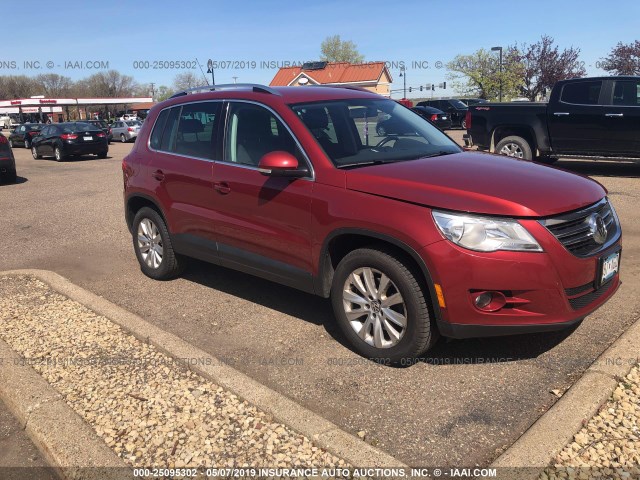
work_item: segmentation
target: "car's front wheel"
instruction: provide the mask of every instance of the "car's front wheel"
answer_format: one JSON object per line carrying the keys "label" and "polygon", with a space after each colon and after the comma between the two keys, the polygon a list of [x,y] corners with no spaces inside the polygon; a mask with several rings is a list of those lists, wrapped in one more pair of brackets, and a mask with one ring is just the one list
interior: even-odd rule
{"label": "car's front wheel", "polygon": [[162,217],[154,210],[148,207],[142,207],[135,216],[132,227],[133,243],[136,255],[143,273],[149,277],[158,280],[167,280],[178,276],[184,268],[185,259],[174,252],[168,229]]}
{"label": "car's front wheel", "polygon": [[397,257],[381,249],[363,248],[351,252],[344,257],[337,267],[334,275],[331,293],[331,298],[335,316],[344,334],[357,351],[365,357],[395,364],[418,357],[434,344],[438,336],[429,313],[428,299],[418,279],[418,274]]}
{"label": "car's front wheel", "polygon": [[9,143],[9,147],[11,148],[15,147],[13,146],[13,142],[10,138],[8,142]]}
{"label": "car's front wheel", "polygon": [[120,135],[121,141],[122,143],[126,143],[127,140],[124,134],[122,134]]}
{"label": "car's front wheel", "polygon": [[26,149],[31,149],[31,143],[29,139],[25,138],[24,145]]}
{"label": "car's front wheel", "polygon": [[42,155],[38,154],[37,149],[35,146],[32,146],[32,150],[31,148],[33,158],[36,159],[41,159],[42,157]]}
{"label": "car's front wheel", "polygon": [[55,160],[59,162],[61,162],[65,160],[66,156],[62,151],[60,147],[55,147],[54,154]]}

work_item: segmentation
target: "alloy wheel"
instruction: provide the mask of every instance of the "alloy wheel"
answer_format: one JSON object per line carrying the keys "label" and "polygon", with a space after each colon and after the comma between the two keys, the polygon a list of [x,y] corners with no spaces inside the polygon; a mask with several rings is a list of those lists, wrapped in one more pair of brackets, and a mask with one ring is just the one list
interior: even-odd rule
{"label": "alloy wheel", "polygon": [[514,143],[506,143],[502,148],[499,153],[505,155],[517,158],[524,158],[524,153],[522,149],[518,144]]}
{"label": "alloy wheel", "polygon": [[149,218],[143,218],[139,224],[137,233],[138,235],[138,248],[143,261],[151,268],[155,269],[159,268],[162,263],[164,252],[162,238],[156,225]]}
{"label": "alloy wheel", "polygon": [[407,330],[407,308],[404,300],[397,286],[386,274],[373,268],[363,267],[355,270],[348,276],[343,288],[343,305],[347,319],[355,332],[366,343],[377,348],[391,348],[398,344]]}

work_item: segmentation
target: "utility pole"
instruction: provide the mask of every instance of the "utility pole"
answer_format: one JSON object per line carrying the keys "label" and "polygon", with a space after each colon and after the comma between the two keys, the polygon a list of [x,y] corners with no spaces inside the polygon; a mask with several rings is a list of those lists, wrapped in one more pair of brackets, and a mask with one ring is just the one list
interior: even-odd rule
{"label": "utility pole", "polygon": [[403,97],[405,99],[407,98],[406,93],[407,93],[406,80],[406,69],[404,65],[400,68],[401,74],[400,72],[400,77],[403,77],[404,82]]}
{"label": "utility pole", "polygon": [[215,85],[215,78],[214,73],[213,62],[210,58],[208,61],[208,69],[207,73],[210,73],[212,76],[212,86]]}
{"label": "utility pole", "polygon": [[156,83],[152,82],[150,84],[151,87],[152,101],[155,99],[155,91],[154,86],[155,88],[155,84]]}
{"label": "utility pole", "polygon": [[499,72],[500,76],[499,81],[499,102],[502,102],[503,92],[503,81],[502,77],[503,59],[503,48],[502,46],[499,46],[491,48],[492,51],[499,51]]}
{"label": "utility pole", "polygon": [[237,76],[233,76],[234,84],[237,84],[237,81],[238,77]]}

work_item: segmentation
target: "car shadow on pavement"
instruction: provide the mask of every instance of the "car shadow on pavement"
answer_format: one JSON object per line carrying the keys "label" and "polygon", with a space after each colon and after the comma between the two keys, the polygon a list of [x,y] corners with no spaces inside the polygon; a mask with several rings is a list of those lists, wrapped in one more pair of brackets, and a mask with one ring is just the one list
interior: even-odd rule
{"label": "car shadow on pavement", "polygon": [[[323,326],[327,334],[346,348],[354,351],[338,326],[329,300],[233,270],[190,259],[188,268],[182,276],[183,279],[217,290],[313,324]],[[562,331],[545,333],[456,340],[440,338],[436,345],[420,359],[409,359],[398,367],[408,367],[416,363],[425,363],[435,365],[502,363],[535,358],[558,345],[574,332],[577,326]]]}
{"label": "car shadow on pavement", "polygon": [[617,177],[640,178],[640,163],[636,162],[604,161],[570,160],[563,159],[553,164],[553,166],[573,173],[590,176]]}
{"label": "car shadow on pavement", "polygon": [[28,179],[24,177],[18,176],[17,175],[16,181],[12,183],[7,183],[1,180],[0,181],[0,186],[9,186],[13,185],[22,184],[28,182]]}

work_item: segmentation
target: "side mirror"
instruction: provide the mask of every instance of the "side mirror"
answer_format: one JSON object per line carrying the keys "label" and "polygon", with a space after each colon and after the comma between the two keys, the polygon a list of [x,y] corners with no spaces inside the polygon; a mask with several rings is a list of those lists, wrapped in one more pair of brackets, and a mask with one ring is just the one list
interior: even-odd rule
{"label": "side mirror", "polygon": [[268,176],[273,176],[299,178],[308,175],[308,171],[305,169],[298,169],[299,165],[297,159],[289,153],[284,151],[274,151],[266,154],[261,158],[258,167],[261,174]]}

